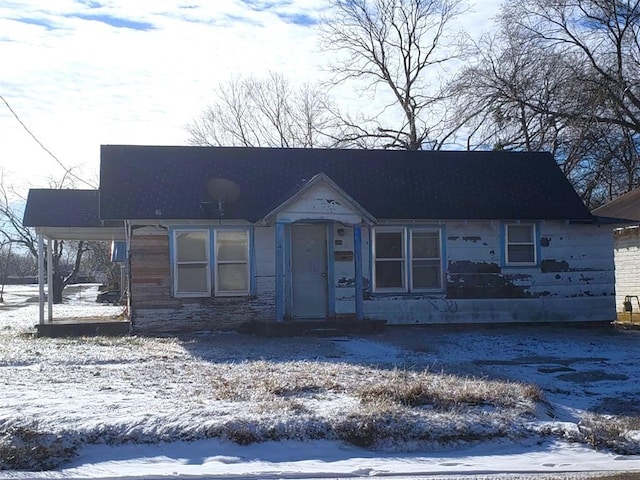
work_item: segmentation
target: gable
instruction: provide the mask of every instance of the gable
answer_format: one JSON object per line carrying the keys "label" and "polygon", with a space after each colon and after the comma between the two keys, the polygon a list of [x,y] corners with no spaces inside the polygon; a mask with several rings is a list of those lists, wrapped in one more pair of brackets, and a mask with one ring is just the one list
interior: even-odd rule
{"label": "gable", "polygon": [[100,213],[102,219],[152,219],[156,218],[195,219],[217,218],[215,212],[205,213],[201,203],[211,200],[206,191],[206,182],[212,178],[228,179],[239,186],[240,194],[235,202],[225,205],[225,217],[256,222],[281,205],[321,171],[375,218],[400,219],[537,219],[589,221],[594,219],[549,153],[531,152],[403,151],[299,149],[223,147],[117,146],[101,146]]}
{"label": "gable", "polygon": [[344,224],[360,224],[365,222],[374,223],[375,219],[351,198],[325,174],[321,173],[317,175],[297,192],[265,217],[264,222],[276,221],[290,223],[303,220],[312,221],[323,220],[340,222]]}

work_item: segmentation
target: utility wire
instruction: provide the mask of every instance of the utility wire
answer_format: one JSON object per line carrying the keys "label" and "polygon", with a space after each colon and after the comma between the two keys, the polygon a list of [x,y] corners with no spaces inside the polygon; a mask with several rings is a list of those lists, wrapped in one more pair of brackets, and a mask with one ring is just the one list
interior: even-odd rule
{"label": "utility wire", "polygon": [[67,175],[74,178],[80,182],[94,189],[96,188],[96,186],[85,180],[75,174],[68,168],[34,135],[13,109],[5,98],[0,94],[0,98],[18,122],[24,129],[43,150],[56,161],[61,168],[63,168]]}

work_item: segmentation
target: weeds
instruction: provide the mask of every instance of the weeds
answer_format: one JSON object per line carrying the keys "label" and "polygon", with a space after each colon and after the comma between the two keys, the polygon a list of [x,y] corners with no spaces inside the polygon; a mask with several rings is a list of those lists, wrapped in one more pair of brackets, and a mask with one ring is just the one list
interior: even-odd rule
{"label": "weeds", "polygon": [[397,372],[372,385],[365,386],[358,393],[361,401],[365,402],[389,400],[403,406],[414,407],[430,406],[438,410],[447,410],[486,405],[497,407],[511,408],[519,406],[526,406],[529,412],[533,413],[536,403],[545,399],[542,392],[537,386],[508,382],[502,382],[458,377],[453,375],[435,374],[424,372]]}
{"label": "weeds", "polygon": [[0,470],[12,469],[23,470],[51,470],[69,461],[76,455],[77,445],[71,443],[62,436],[58,436],[50,433],[40,432],[35,424],[30,426],[9,426],[0,430]]}
{"label": "weeds", "polygon": [[637,441],[632,439],[630,435],[637,434],[640,430],[640,417],[635,416],[631,417],[625,416],[612,417],[610,416],[589,414],[582,419],[578,426],[582,441],[589,444],[595,449],[608,449],[618,454],[633,455],[640,453],[640,446]]}

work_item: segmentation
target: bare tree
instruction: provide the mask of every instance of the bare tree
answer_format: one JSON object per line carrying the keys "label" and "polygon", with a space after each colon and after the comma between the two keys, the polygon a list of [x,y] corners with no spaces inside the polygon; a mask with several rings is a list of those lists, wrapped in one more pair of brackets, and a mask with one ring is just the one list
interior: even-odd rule
{"label": "bare tree", "polygon": [[[623,22],[637,22],[625,9],[627,16],[604,19],[607,7],[613,12],[621,6],[610,0],[568,1],[519,0],[505,5],[497,34],[483,39],[475,48],[475,62],[465,67],[450,85],[450,96],[456,99],[456,127],[464,125],[466,147],[537,151],[550,151],[587,204],[595,206],[638,185],[638,129],[634,126],[633,79],[624,77],[637,67],[634,61],[621,59],[625,50],[631,55],[630,46],[623,47]],[[616,83],[612,84],[613,74],[602,75],[606,72],[618,71]],[[603,33],[608,27],[612,33]]]}
{"label": "bare tree", "polygon": [[460,36],[448,31],[454,19],[463,12],[461,0],[331,0],[333,14],[323,22],[322,32],[324,49],[338,53],[338,59],[330,65],[335,85],[354,80],[364,82],[369,93],[375,95],[381,86],[392,98],[380,114],[393,111],[398,113],[384,116],[399,118],[396,126],[383,124],[380,115],[359,124],[358,137],[375,141],[378,146],[412,150],[442,147],[449,135],[442,129],[444,116],[443,103],[445,95],[436,76],[446,65],[461,56]]}
{"label": "bare tree", "polygon": [[[0,171],[0,242],[10,245],[18,249],[26,249],[36,260],[38,256],[38,242],[36,233],[32,228],[24,226],[22,222],[22,210],[17,206],[25,203],[24,199],[20,199],[13,191],[11,196],[5,185],[3,176]],[[53,282],[51,290],[53,303],[62,303],[63,299],[62,294],[65,287],[69,284],[74,282],[79,270],[83,254],[88,250],[83,242],[66,242],[62,240],[54,240],[48,244],[51,249],[53,265],[46,265],[46,268],[52,268]],[[63,260],[66,253],[65,248],[66,244],[72,248],[74,257],[71,268],[67,268]]]}
{"label": "bare tree", "polygon": [[640,0],[533,0],[516,0],[505,5],[501,20],[503,28],[517,28],[527,36],[529,48],[535,51],[560,55],[565,61],[566,68],[571,70],[574,88],[574,96],[568,104],[551,107],[532,101],[527,102],[533,109],[567,118],[616,125],[640,134],[640,44],[638,39],[640,32]]}
{"label": "bare tree", "polygon": [[342,136],[335,107],[327,95],[318,88],[308,84],[296,89],[283,75],[271,72],[266,78],[247,77],[235,79],[219,85],[216,91],[216,99],[213,105],[204,110],[200,118],[187,125],[191,143],[195,145],[265,147],[296,147],[300,148],[333,147],[340,145]]}

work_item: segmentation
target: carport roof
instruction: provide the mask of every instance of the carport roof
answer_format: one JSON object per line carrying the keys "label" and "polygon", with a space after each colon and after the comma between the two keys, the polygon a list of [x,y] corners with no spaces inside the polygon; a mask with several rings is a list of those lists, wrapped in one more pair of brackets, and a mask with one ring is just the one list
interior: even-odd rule
{"label": "carport roof", "polygon": [[99,195],[97,190],[45,189],[30,189],[23,218],[23,226],[34,227],[39,232],[50,238],[73,240],[108,240],[124,238],[123,222],[103,222],[99,216]]}

